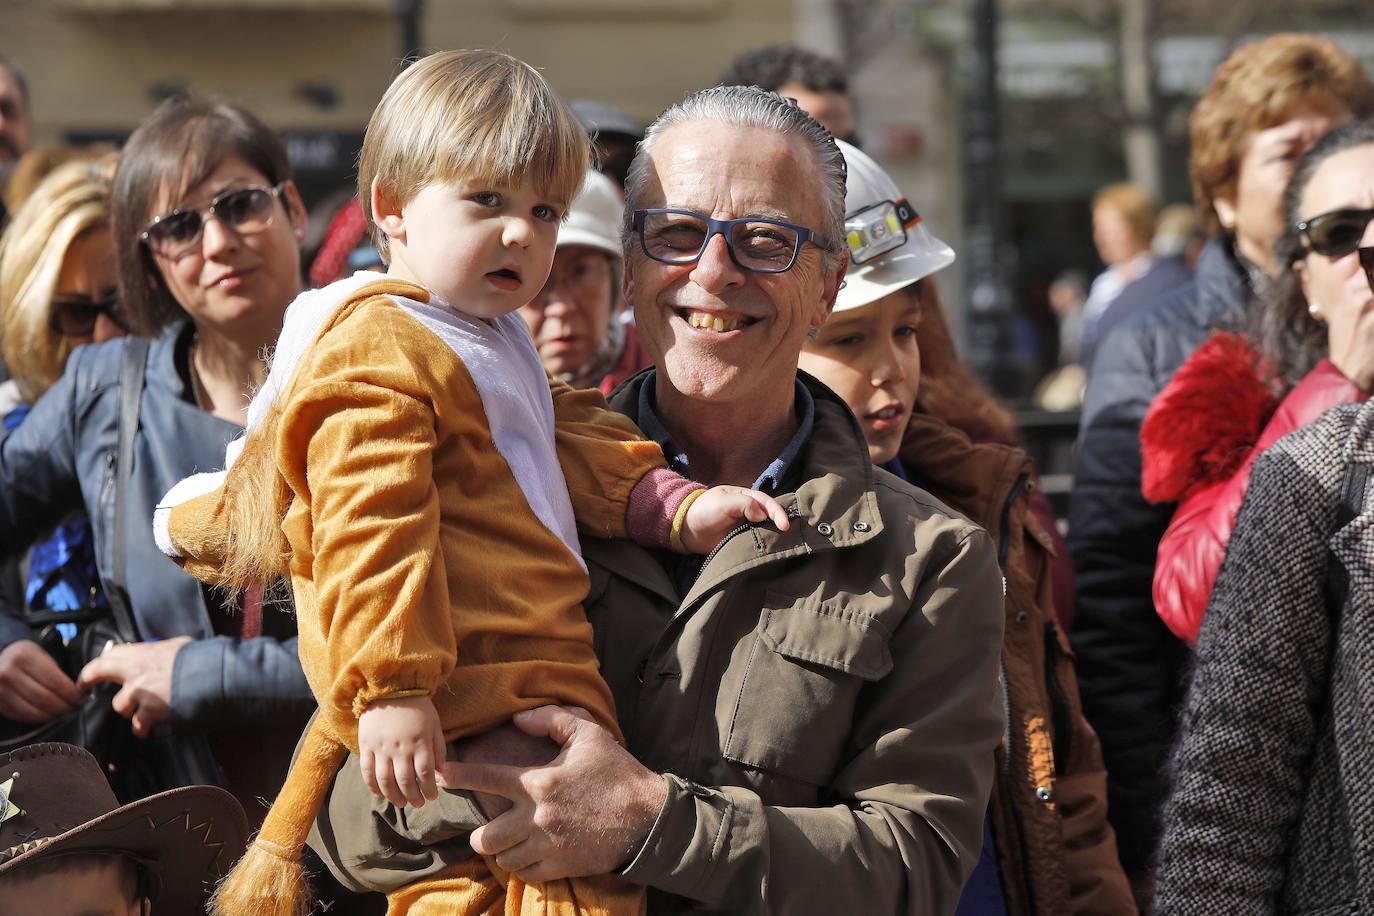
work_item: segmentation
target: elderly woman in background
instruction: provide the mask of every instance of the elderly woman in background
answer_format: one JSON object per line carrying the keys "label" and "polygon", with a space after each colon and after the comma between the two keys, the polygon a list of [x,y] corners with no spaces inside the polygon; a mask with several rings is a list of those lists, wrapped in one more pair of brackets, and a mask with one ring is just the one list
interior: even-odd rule
{"label": "elderly woman in background", "polygon": [[1324,200],[1318,195],[1333,184],[1327,158],[1344,160],[1348,149],[1374,145],[1374,121],[1336,127],[1300,160],[1283,199],[1288,234],[1278,242],[1279,274],[1250,305],[1240,329],[1216,332],[1190,356],[1151,405],[1141,429],[1142,491],[1153,502],[1180,501],[1158,550],[1153,588],[1156,611],[1174,633],[1191,644],[1196,641],[1257,456],[1288,433],[1314,421],[1334,405],[1364,401],[1374,392],[1374,340],[1362,311],[1369,292],[1357,283],[1349,290],[1322,287],[1328,256],[1348,256],[1346,267],[1354,269],[1356,248],[1366,227],[1371,199],[1357,171],[1348,169]]}
{"label": "elderly woman in background", "polygon": [[[1008,444],[972,439],[966,430],[922,406],[929,361],[941,386],[948,383],[958,363],[939,312],[938,292],[929,275],[953,262],[955,253],[926,230],[913,206],[870,157],[841,141],[848,169],[846,234],[851,244],[852,263],[829,320],[804,349],[799,366],[832,388],[849,405],[865,435],[873,463],[921,487],[986,528],[998,543],[1006,584],[1006,625],[1002,659],[1009,717],[980,860],[964,891],[956,916],[1019,916],[1023,914],[1128,914],[1136,911],[1106,816],[1105,772],[1096,738],[1083,717],[1071,652],[1055,617],[1049,539],[1032,512],[1029,487],[1035,472],[1026,454]],[[965,418],[979,437],[995,438],[996,411],[970,411]],[[919,331],[932,318],[939,327],[929,346]],[[942,411],[951,411],[951,399],[931,391]],[[989,403],[972,397],[965,406]]]}
{"label": "elderly woman in background", "polygon": [[529,328],[545,370],[553,376],[577,388],[598,388],[607,395],[620,383],[651,363],[651,359],[641,346],[634,324],[623,321],[619,312],[623,252],[620,235],[624,204],[612,180],[591,170],[559,233],[554,263],[547,282],[532,302],[519,310]]}
{"label": "elderly woman in background", "polygon": [[[190,98],[166,102],[131,136],[112,179],[112,235],[119,276],[119,309],[113,309],[109,268],[59,315],[87,317],[90,335],[104,335],[109,318],[152,340],[125,337],[76,349],[19,426],[0,442],[0,554],[13,556],[29,548],[35,536],[74,512],[86,512],[92,523],[97,571],[108,595],[119,582],[141,641],[115,645],[87,664],[74,681],[38,643],[24,618],[0,613],[0,718],[38,725],[74,711],[85,688],[105,681],[118,686],[111,705],[140,738],[165,731],[200,765],[208,755],[220,772],[211,774],[242,799],[252,818],[279,787],[295,740],[313,704],[296,656],[294,622],[279,605],[252,594],[230,602],[166,563],[154,542],[150,521],[157,498],[182,477],[220,462],[227,442],[242,432],[248,392],[265,378],[264,350],[276,340],[286,307],[300,289],[299,239],[306,221],[280,139],[251,115],[235,106]],[[130,464],[117,458],[122,402],[126,394],[138,408]],[[114,499],[127,472],[125,524],[116,531]],[[8,355],[27,376],[19,343],[7,336]],[[125,392],[125,378],[135,378],[138,390]],[[7,255],[25,243],[7,240]]]}
{"label": "elderly woman in background", "polygon": [[[0,336],[12,377],[0,386],[0,413],[6,433],[19,425],[31,407],[58,379],[72,350],[82,344],[105,341],[124,334],[127,328],[118,308],[114,251],[110,229],[109,194],[116,158],[113,152],[83,160],[75,153],[29,191],[0,242]],[[31,547],[21,593],[5,598],[34,612],[68,612],[108,608],[97,574],[90,522],[83,513],[75,517],[48,519],[49,537]],[[64,695],[75,700],[74,687]]]}

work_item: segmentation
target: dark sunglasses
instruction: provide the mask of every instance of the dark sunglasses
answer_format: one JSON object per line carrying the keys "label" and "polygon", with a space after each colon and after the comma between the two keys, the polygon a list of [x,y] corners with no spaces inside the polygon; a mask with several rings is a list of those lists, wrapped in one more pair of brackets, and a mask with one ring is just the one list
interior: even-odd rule
{"label": "dark sunglasses", "polygon": [[178,258],[199,245],[206,221],[212,216],[241,236],[253,235],[264,231],[271,225],[276,214],[274,203],[285,187],[284,182],[272,187],[253,186],[226,191],[218,195],[204,208],[178,208],[154,218],[140,236],[140,240],[156,253],[167,258]]}
{"label": "dark sunglasses", "polygon": [[121,311],[117,290],[111,289],[102,294],[98,299],[79,294],[67,294],[55,296],[50,303],[49,325],[52,331],[65,337],[84,338],[93,336],[98,317],[103,314],[123,331],[129,332],[128,320]]}
{"label": "dark sunglasses", "polygon": [[1372,292],[1374,289],[1374,247],[1365,247],[1359,249],[1359,257],[1361,265],[1369,283]]}
{"label": "dark sunglasses", "polygon": [[1342,209],[1328,212],[1297,223],[1296,228],[1312,251],[1330,258],[1342,257],[1356,250],[1363,238],[1369,223],[1374,217],[1374,208],[1366,209]]}

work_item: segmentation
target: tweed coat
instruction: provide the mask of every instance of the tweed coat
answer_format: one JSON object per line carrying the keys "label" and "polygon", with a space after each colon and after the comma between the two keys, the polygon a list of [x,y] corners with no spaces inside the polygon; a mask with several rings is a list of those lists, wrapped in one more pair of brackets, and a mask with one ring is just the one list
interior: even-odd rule
{"label": "tweed coat", "polygon": [[1199,637],[1195,672],[1174,757],[1174,791],[1164,813],[1166,829],[1158,859],[1156,914],[1337,914],[1374,912],[1374,748],[1368,713],[1374,706],[1374,510],[1366,493],[1356,497],[1363,510],[1347,524],[1336,523],[1348,467],[1374,466],[1374,404],[1337,406],[1311,425],[1284,438],[1258,459]]}

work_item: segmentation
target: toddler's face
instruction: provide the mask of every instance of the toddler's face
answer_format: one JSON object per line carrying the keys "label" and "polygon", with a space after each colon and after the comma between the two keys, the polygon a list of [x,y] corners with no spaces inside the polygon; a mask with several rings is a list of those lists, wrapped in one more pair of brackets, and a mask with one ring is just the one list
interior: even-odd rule
{"label": "toddler's face", "polygon": [[404,239],[399,246],[393,238],[393,264],[458,311],[481,318],[502,316],[530,302],[545,284],[553,259],[563,209],[529,184],[512,187],[494,187],[466,182],[426,185],[402,209]]}

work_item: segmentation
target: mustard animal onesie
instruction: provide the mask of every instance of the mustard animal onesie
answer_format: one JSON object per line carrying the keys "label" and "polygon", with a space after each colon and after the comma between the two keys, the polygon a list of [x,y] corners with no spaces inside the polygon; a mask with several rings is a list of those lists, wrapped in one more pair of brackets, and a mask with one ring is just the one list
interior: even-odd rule
{"label": "mustard animal onesie", "polygon": [[[357,752],[358,717],[375,699],[424,693],[433,697],[448,741],[488,730],[521,711],[547,704],[580,705],[619,738],[612,697],[600,675],[582,602],[589,587],[573,517],[602,536],[624,536],[634,487],[667,473],[660,450],[624,418],[606,410],[599,394],[557,387],[553,394],[523,320],[513,313],[486,323],[432,302],[424,289],[375,274],[361,274],[302,296],[290,309],[269,378],[250,408],[248,436],[231,446],[226,473],[189,478],[171,490],[158,510],[154,530],[164,551],[202,581],[216,582],[226,542],[225,498],[246,468],[274,467],[286,509],[282,522],[298,620],[300,661],[320,708],[258,838],[259,853],[297,862],[323,797],[350,749]],[[642,913],[643,890],[609,876],[527,886],[476,856],[468,864],[389,895],[389,914],[519,914]],[[242,900],[220,902],[224,912],[248,913]],[[275,435],[253,435],[257,427],[275,420]]]}

